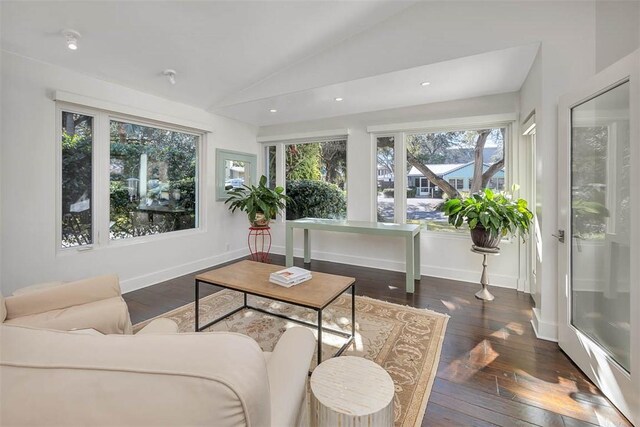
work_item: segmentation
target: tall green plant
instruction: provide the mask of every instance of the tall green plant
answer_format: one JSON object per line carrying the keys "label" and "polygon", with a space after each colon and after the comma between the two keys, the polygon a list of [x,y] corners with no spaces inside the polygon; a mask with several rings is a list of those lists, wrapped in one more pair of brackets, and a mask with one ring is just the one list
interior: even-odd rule
{"label": "tall green plant", "polygon": [[272,189],[268,188],[267,183],[267,177],[262,175],[257,186],[252,185],[250,186],[245,185],[228,191],[229,197],[225,200],[225,204],[229,204],[228,208],[233,212],[239,210],[247,213],[251,223],[255,222],[258,213],[262,213],[267,221],[275,218],[280,211],[284,210],[286,203],[291,200],[288,196],[284,194],[284,188],[279,186]]}
{"label": "tall green plant", "polygon": [[454,198],[446,201],[443,206],[443,212],[448,218],[448,223],[458,228],[466,222],[471,230],[480,227],[490,231],[491,235],[495,236],[520,233],[523,240],[528,233],[533,214],[527,207],[527,202],[523,199],[515,199],[508,193],[495,193],[488,188],[465,199]]}

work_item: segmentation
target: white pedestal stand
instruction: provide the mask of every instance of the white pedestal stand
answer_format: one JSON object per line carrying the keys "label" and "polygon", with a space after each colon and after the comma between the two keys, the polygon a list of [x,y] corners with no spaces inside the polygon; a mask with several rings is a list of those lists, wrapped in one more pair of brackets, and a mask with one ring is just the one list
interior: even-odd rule
{"label": "white pedestal stand", "polygon": [[473,245],[471,249],[472,252],[477,253],[483,255],[483,259],[482,264],[483,267],[480,282],[482,289],[475,294],[476,298],[487,301],[491,301],[495,299],[488,289],[489,281],[487,271],[487,265],[488,267],[487,258],[488,255],[499,255],[499,249],[495,250],[491,250],[478,247]]}
{"label": "white pedestal stand", "polygon": [[388,373],[378,365],[364,358],[351,356],[342,356],[327,360],[316,367],[311,377],[311,427],[332,426],[348,426],[391,427],[394,423],[394,384]]}

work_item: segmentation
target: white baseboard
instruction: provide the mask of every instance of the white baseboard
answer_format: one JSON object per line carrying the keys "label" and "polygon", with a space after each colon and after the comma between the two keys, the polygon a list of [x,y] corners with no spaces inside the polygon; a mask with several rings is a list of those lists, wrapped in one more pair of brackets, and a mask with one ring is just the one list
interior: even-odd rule
{"label": "white baseboard", "polygon": [[[423,275],[466,282],[474,284],[479,286],[481,273],[481,271],[445,268],[429,265],[421,265],[421,271]],[[517,277],[513,276],[494,274],[492,274],[489,267],[488,272],[490,286],[513,289],[517,289]]]}
{"label": "white baseboard", "polygon": [[530,293],[530,287],[529,280],[526,278],[519,278],[517,282],[518,283],[517,288],[518,290],[526,293]]}
{"label": "white baseboard", "polygon": [[149,286],[203,269],[236,259],[241,258],[249,254],[248,249],[243,248],[218,255],[183,264],[166,269],[120,281],[121,288],[123,293],[129,292]]}
{"label": "white baseboard", "polygon": [[[121,281],[122,292],[125,293],[146,287],[209,267],[243,257],[248,255],[248,249],[240,249],[183,264]],[[405,271],[404,263],[391,260],[319,251],[313,251],[313,258],[319,260],[401,272]],[[480,277],[480,271],[446,268],[429,265],[421,265],[421,273],[428,276],[461,281],[478,285]],[[516,289],[517,283],[517,277],[504,275],[494,275],[489,272],[491,286]],[[285,246],[272,246],[271,253],[285,255]],[[294,256],[303,257],[303,249],[294,249]]]}
{"label": "white baseboard", "polygon": [[[375,258],[328,252],[314,250],[312,254],[313,259],[380,269],[401,272],[405,272],[405,266],[404,262],[393,261],[386,259]],[[446,268],[430,265],[420,265],[422,275],[434,277],[454,280],[476,284],[479,284],[481,272],[474,270],[469,270]],[[517,277],[504,275],[493,275],[489,270],[489,275],[492,286],[514,289],[517,289]],[[285,255],[285,246],[272,246],[271,253]],[[294,248],[294,257],[304,257],[303,249],[299,248]]]}
{"label": "white baseboard", "polygon": [[547,322],[540,320],[539,308],[534,308],[531,323],[537,338],[549,341],[556,342],[558,341],[557,334],[557,324],[552,322]]}

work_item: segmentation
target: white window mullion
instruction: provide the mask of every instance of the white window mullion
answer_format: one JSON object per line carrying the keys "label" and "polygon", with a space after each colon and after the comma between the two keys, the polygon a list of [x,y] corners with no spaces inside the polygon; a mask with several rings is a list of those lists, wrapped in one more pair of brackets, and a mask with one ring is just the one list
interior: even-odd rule
{"label": "white window mullion", "polygon": [[281,143],[276,145],[276,185],[284,188],[286,187],[285,168],[286,167],[285,162],[285,144]]}
{"label": "white window mullion", "polygon": [[[369,134],[370,138],[370,143],[374,150],[374,154],[369,158],[371,159],[370,166],[370,170],[373,178],[372,185],[372,201],[371,206],[370,217],[371,221],[377,221],[378,215],[378,181],[379,177],[378,164],[378,135],[374,134]],[[395,147],[394,149],[394,155],[395,153]]]}
{"label": "white window mullion", "polygon": [[394,188],[395,202],[395,222],[401,224],[406,223],[406,210],[407,202],[406,198],[407,190],[407,161],[406,163],[407,154],[406,149],[405,132],[399,132],[394,135],[395,144],[394,147],[395,160]]}
{"label": "white window mullion", "polygon": [[106,246],[109,242],[110,200],[110,143],[109,116],[105,113],[99,113],[96,117],[96,123],[94,135],[94,158],[93,177],[94,189],[94,222],[95,240],[96,246]]}
{"label": "white window mullion", "polygon": [[62,193],[63,195],[62,186],[62,156],[63,158],[62,149],[62,114],[63,108],[57,104],[56,109],[55,124],[56,158],[55,194],[56,198],[56,205],[55,203],[56,215],[55,231],[56,239],[56,250],[60,250],[62,247]]}
{"label": "white window mullion", "polygon": [[[284,143],[275,143],[276,149],[276,162],[275,166],[276,170],[276,186],[282,187],[286,189],[285,166],[285,151],[286,147]],[[281,216],[279,221],[284,222],[286,219],[286,209]]]}
{"label": "white window mullion", "polygon": [[206,214],[207,198],[207,183],[205,178],[208,176],[208,170],[207,165],[209,164],[207,160],[208,153],[207,148],[207,140],[208,134],[202,133],[196,146],[196,156],[197,158],[195,176],[195,187],[197,204],[195,212],[197,228],[203,231],[207,231],[207,218]]}

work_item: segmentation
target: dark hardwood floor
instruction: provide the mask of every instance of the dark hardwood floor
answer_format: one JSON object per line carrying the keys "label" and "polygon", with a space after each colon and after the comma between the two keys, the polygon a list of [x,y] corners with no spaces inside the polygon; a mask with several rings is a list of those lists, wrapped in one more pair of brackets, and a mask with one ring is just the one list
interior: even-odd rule
{"label": "dark hardwood floor", "polygon": [[[507,289],[491,288],[496,298],[493,302],[483,302],[474,298],[476,288],[471,284],[423,276],[413,295],[404,293],[404,274],[382,270],[312,260],[310,270],[356,277],[357,294],[400,304],[429,309],[450,315],[438,371],[422,426],[483,426],[487,425],[518,426],[532,425],[549,426],[630,425],[590,381],[566,356],[555,343],[536,339],[530,323],[531,315],[531,300],[530,295]],[[194,273],[129,293],[124,295],[134,324],[192,302],[194,297]],[[273,255],[273,263],[283,265],[284,257]],[[217,292],[213,287],[201,287],[202,294]],[[296,265],[303,266],[302,259],[296,259]]]}

